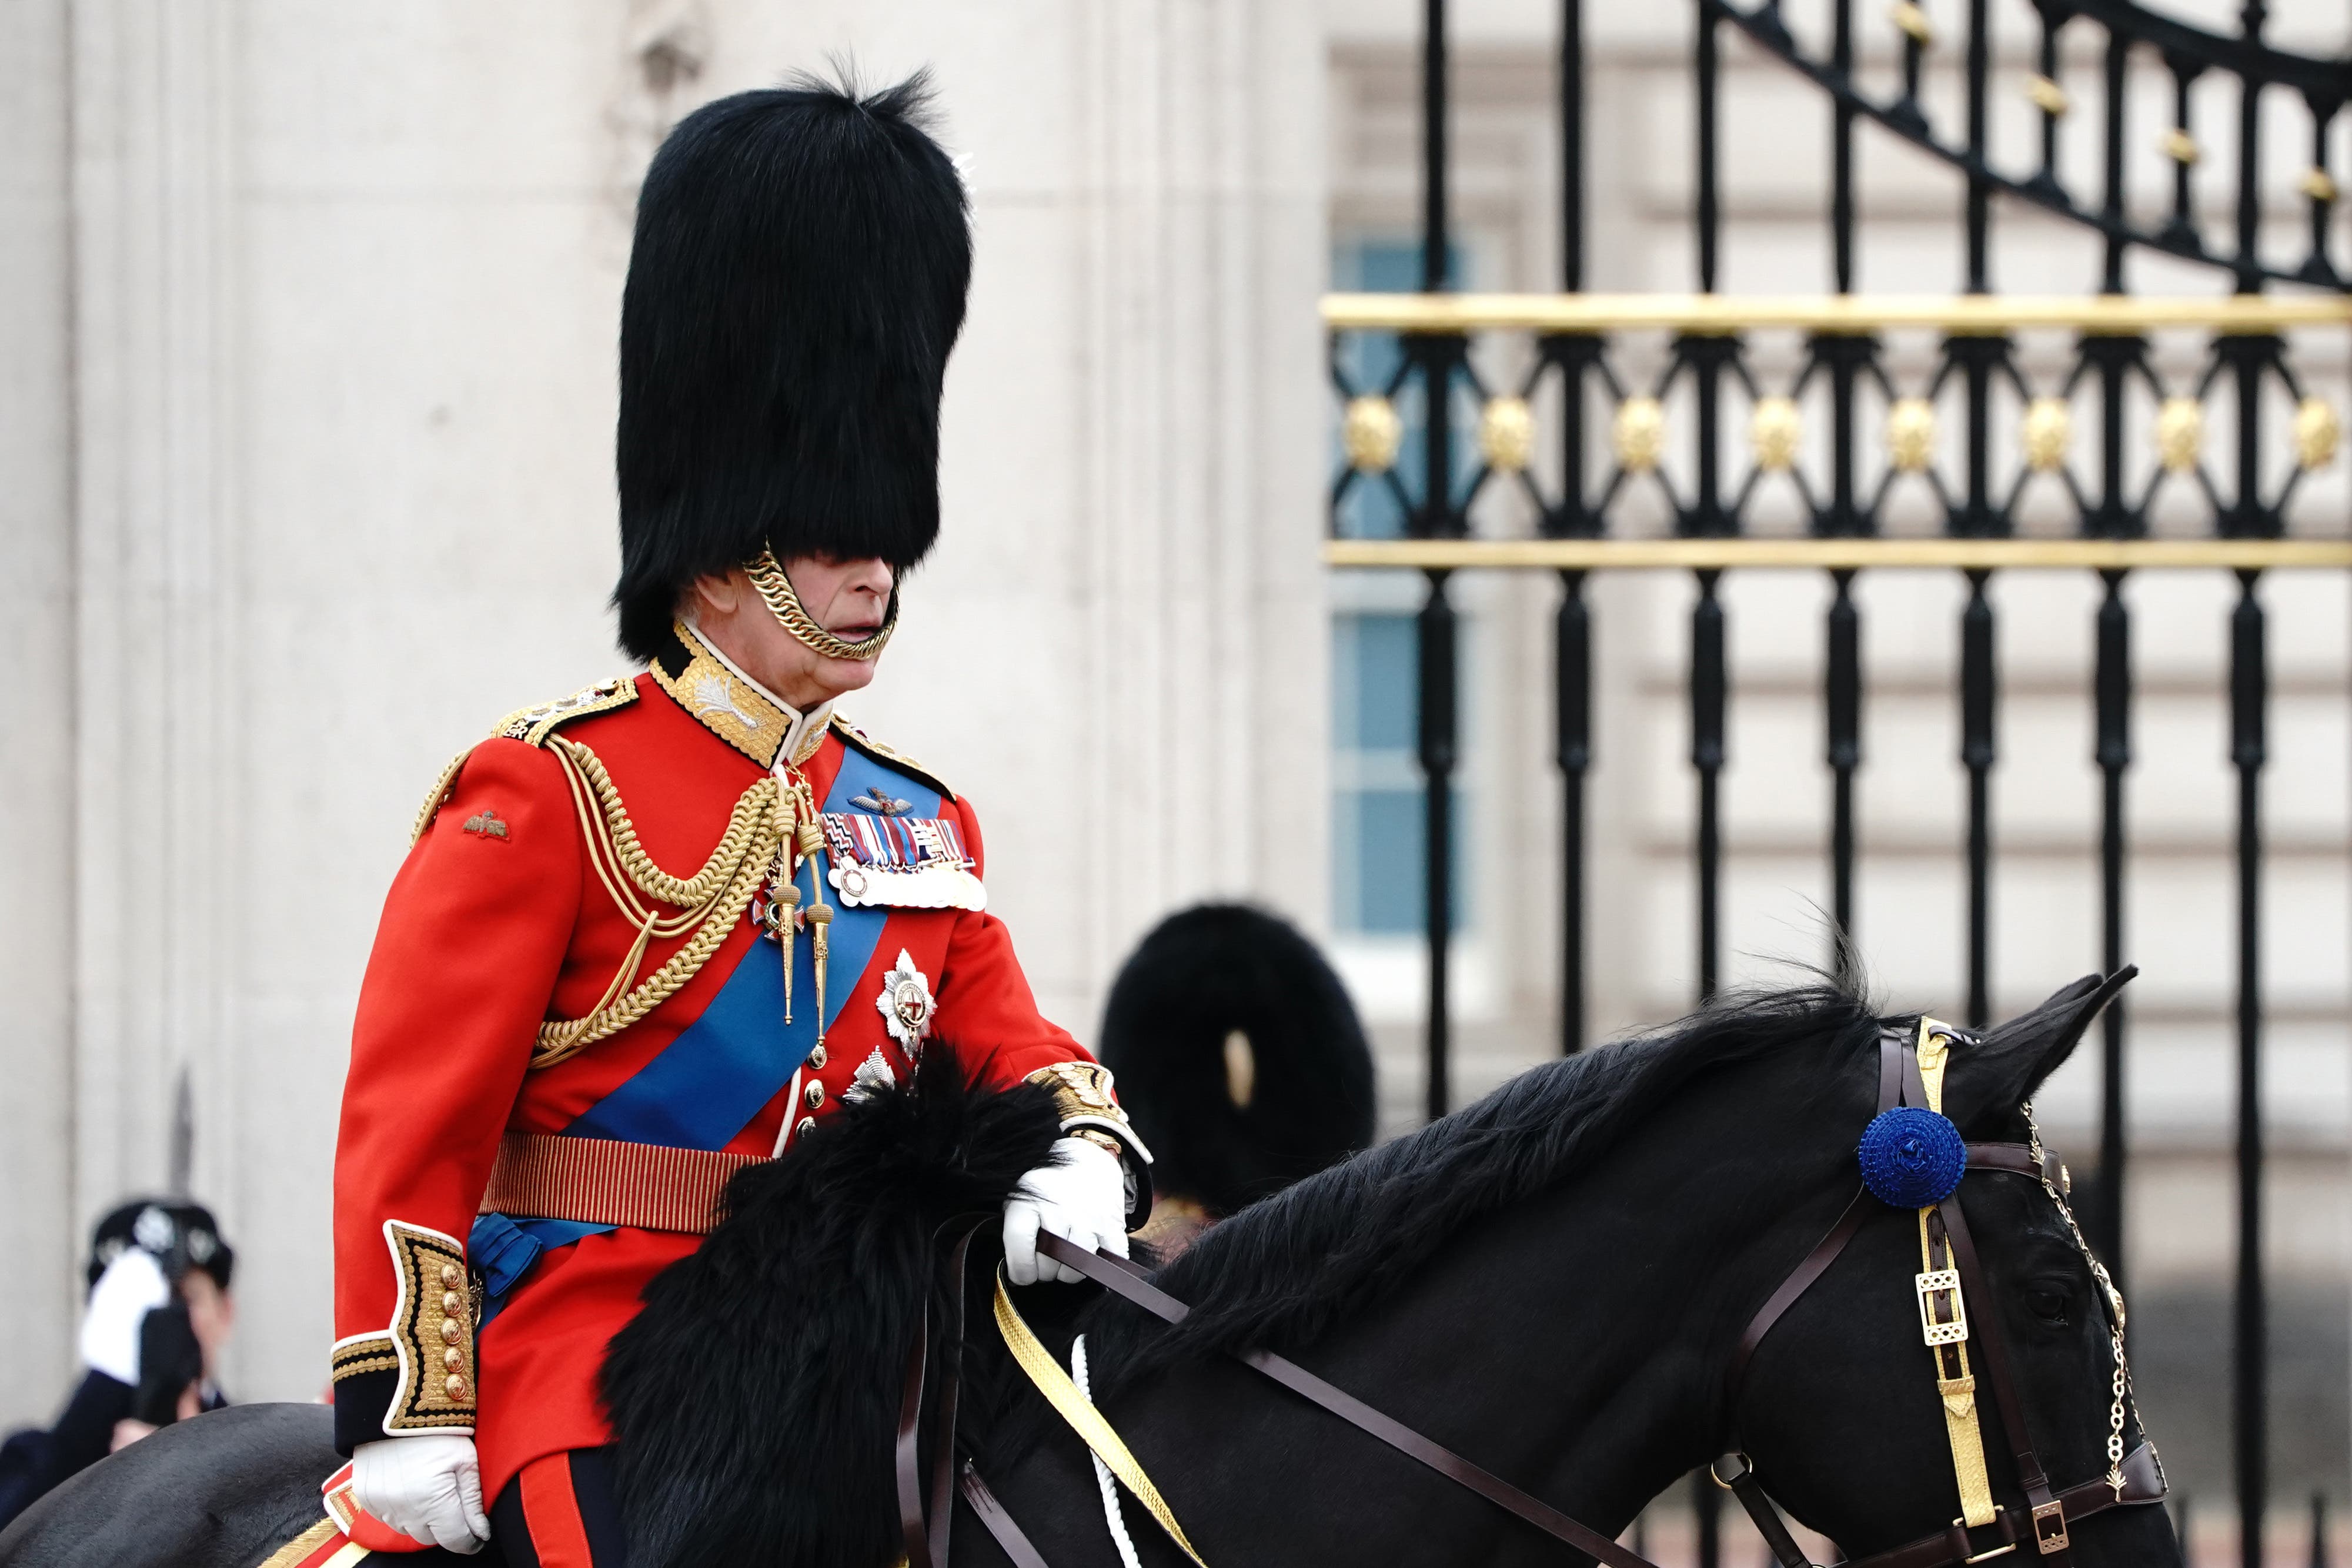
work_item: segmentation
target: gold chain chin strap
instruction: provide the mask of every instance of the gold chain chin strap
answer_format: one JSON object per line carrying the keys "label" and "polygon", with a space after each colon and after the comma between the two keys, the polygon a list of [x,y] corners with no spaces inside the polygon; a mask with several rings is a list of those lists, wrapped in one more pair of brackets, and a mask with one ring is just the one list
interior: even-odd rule
{"label": "gold chain chin strap", "polygon": [[[2106,1448],[2109,1468],[2106,1481],[2119,1502],[2126,1483],[2122,1472],[2125,1429],[2135,1402],[2127,1362],[2126,1341],[2127,1312],[2124,1297],[2084,1236],[2062,1188],[2049,1177],[2049,1166],[2031,1101],[2021,1106],[2028,1125],[2030,1151],[2044,1190],[2058,1209],[2074,1241],[2105,1295],[2110,1309],[2111,1347],[2115,1366],[2112,1382],[2113,1398]],[[2142,1431],[2161,1477],[2162,1460]]]}
{"label": "gold chain chin strap", "polygon": [[[774,777],[763,777],[739,798],[719,844],[696,876],[682,880],[663,872],[643,850],[618,793],[600,760],[584,745],[558,737],[549,742],[565,768],[592,865],[619,910],[639,931],[631,950],[596,1006],[580,1019],[546,1020],[540,1028],[529,1068],[549,1068],[641,1019],[692,979],[749,909],[783,839],[780,790]],[[675,938],[693,927],[693,936],[651,976],[637,984],[636,975],[651,940]],[[681,914],[665,917],[634,895],[639,891],[662,903],[683,906]]]}
{"label": "gold chain chin strap", "polygon": [[1033,1333],[1013,1303],[1001,1268],[995,1284],[994,1313],[998,1327],[1019,1364],[1053,1406],[1136,1498],[1197,1568],[1206,1568],[1202,1559],[1185,1534],[1169,1505],[1124,1442]]}
{"label": "gold chain chin strap", "polygon": [[886,623],[868,638],[854,643],[841,639],[818,624],[801,604],[788,577],[771,550],[764,550],[745,568],[751,581],[776,619],[797,641],[824,657],[866,662],[877,658],[894,632],[898,616],[898,598],[894,588]]}

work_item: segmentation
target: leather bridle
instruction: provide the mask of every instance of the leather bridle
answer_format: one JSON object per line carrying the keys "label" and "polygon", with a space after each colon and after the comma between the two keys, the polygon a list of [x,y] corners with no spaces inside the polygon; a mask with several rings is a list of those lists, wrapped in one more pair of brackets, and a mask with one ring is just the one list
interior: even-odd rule
{"label": "leather bridle", "polygon": [[[1955,1431],[1953,1444],[1965,1512],[1944,1531],[1849,1563],[1848,1568],[1949,1568],[2003,1556],[2030,1542],[2045,1568],[2072,1568],[2071,1527],[2116,1507],[2159,1503],[2168,1490],[2159,1458],[2147,1438],[2126,1455],[2121,1438],[2135,1415],[2123,1340],[2124,1307],[2121,1296],[2084,1238],[2066,1200],[2063,1170],[2054,1172],[2027,1104],[2028,1143],[1969,1143],[1963,1175],[2008,1173],[2035,1179],[2053,1202],[2106,1300],[2115,1362],[2106,1476],[2054,1490],[2031,1438],[2009,1346],[1957,1191],[1919,1211],[1927,1264],[1917,1280],[1924,1334],[1933,1354],[1948,1425],[1975,1437],[1975,1392],[1989,1383],[2025,1506],[2021,1511],[1990,1502],[1974,1521],[1965,1511],[1969,1494],[1982,1488],[1980,1448],[1976,1458],[1978,1487],[1969,1485],[1962,1437]],[[1889,1207],[1865,1186],[1857,1191],[1839,1218],[1753,1316],[1735,1349],[1725,1384],[1726,1410],[1733,1413],[1752,1356],[1782,1317],[1832,1265],[1868,1218]],[[1977,1044],[1973,1038],[1927,1019],[1915,1039],[1886,1032],[1879,1040],[1878,1111],[1905,1105],[1935,1110],[1920,1067],[1921,1042]],[[1741,1501],[1782,1568],[1811,1568],[1741,1453],[1717,1461],[1711,1473]],[[1964,1346],[1981,1351],[1971,1378]],[[1976,1302],[1979,1316],[1970,1320],[1962,1302]]]}
{"label": "leather bridle", "polygon": [[[2071,1527],[2107,1511],[2161,1502],[2168,1488],[2155,1448],[2145,1439],[2126,1455],[2120,1440],[2132,1414],[2129,1375],[2123,1356],[2123,1301],[2077,1227],[2027,1107],[2029,1144],[1968,1144],[1965,1172],[2017,1174],[2038,1181],[2057,1207],[2108,1300],[2116,1364],[2107,1475],[2054,1490],[2031,1439],[2007,1343],[1957,1191],[1918,1212],[1927,1263],[1919,1282],[1923,1322],[1950,1424],[1958,1428],[1958,1385],[1968,1382],[1967,1432],[1974,1434],[1973,1381],[1949,1376],[1955,1345],[1977,1345],[2023,1498],[2021,1510],[1990,1503],[1981,1481],[1970,1487],[1959,1437],[1953,1437],[1965,1513],[1945,1530],[1845,1564],[1842,1568],[1957,1568],[2012,1553],[2030,1542],[2044,1568],[2073,1568]],[[928,1301],[909,1355],[895,1459],[907,1568],[946,1568],[955,1490],[1018,1568],[1049,1567],[967,1458],[957,1464],[954,1428],[961,1353],[966,1249],[982,1217],[964,1217],[943,1228],[949,1325],[935,1426],[935,1458],[927,1490],[919,1457],[931,1309]],[[1647,1560],[1282,1357],[1260,1349],[1236,1358],[1360,1430],[1610,1568],[1656,1568]],[[1733,1411],[1751,1358],[1780,1319],[1833,1264],[1870,1217],[1889,1207],[1865,1186],[1750,1320],[1734,1352],[1725,1384],[1726,1411]],[[1191,1309],[1159,1289],[1137,1264],[1041,1234],[1039,1249],[1165,1322],[1180,1322]],[[1917,1039],[1882,1035],[1877,1099],[1881,1113],[1904,1105],[1932,1109],[1919,1059],[1919,1041],[1976,1043],[1959,1031],[1924,1019]],[[1742,1453],[1718,1460],[1712,1472],[1745,1506],[1781,1568],[1812,1568]],[[1970,1491],[1983,1492],[1982,1521],[1968,1520]],[[1978,1319],[1967,1319],[1962,1301],[1978,1303]]]}

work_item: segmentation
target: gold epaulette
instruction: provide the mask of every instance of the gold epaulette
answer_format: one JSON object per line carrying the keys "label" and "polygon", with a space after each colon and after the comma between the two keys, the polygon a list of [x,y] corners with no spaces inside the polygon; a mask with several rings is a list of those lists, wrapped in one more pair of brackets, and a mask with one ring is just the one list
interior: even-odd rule
{"label": "gold epaulette", "polygon": [[[625,706],[637,700],[639,694],[634,676],[624,675],[586,687],[568,696],[509,713],[494,727],[489,738],[512,738],[534,747],[543,747],[558,727],[579,719]],[[445,767],[413,822],[410,842],[412,848],[423,835],[452,791],[462,768],[473,748],[469,747],[459,753]]]}
{"label": "gold epaulette", "polygon": [[933,772],[914,759],[875,739],[837,712],[832,716],[831,726],[847,743],[876,759],[909,775],[939,794],[944,802],[955,800],[954,792]]}
{"label": "gold epaulette", "polygon": [[562,725],[633,704],[640,695],[634,676],[623,675],[588,687],[553,702],[517,710],[500,720],[493,731],[493,737],[512,738],[535,747],[543,746],[549,736]]}

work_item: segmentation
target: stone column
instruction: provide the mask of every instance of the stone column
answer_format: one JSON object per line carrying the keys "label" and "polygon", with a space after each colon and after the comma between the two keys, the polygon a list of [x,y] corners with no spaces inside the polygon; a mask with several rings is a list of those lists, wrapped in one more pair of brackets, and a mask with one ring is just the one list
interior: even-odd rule
{"label": "stone column", "polygon": [[67,5],[61,0],[29,0],[0,8],[0,60],[7,61],[11,86],[0,98],[0,611],[11,689],[0,756],[0,886],[7,894],[0,937],[0,994],[7,997],[7,1035],[0,1049],[0,1321],[10,1324],[11,1354],[0,1360],[0,1427],[46,1416],[62,1394],[77,1296],[69,1283],[79,1219],[62,1176],[71,1163],[74,776],[74,622],[72,598],[69,153]]}

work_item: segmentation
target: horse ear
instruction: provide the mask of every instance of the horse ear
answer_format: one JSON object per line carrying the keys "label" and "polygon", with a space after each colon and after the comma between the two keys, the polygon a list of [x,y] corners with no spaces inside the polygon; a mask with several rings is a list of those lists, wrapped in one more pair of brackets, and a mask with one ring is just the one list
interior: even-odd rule
{"label": "horse ear", "polygon": [[2128,965],[2110,977],[2086,976],[2061,988],[2035,1009],[1992,1030],[1979,1046],[1953,1051],[1946,1095],[1946,1113],[1964,1129],[2021,1104],[2069,1057],[2098,1013],[2139,971]]}

